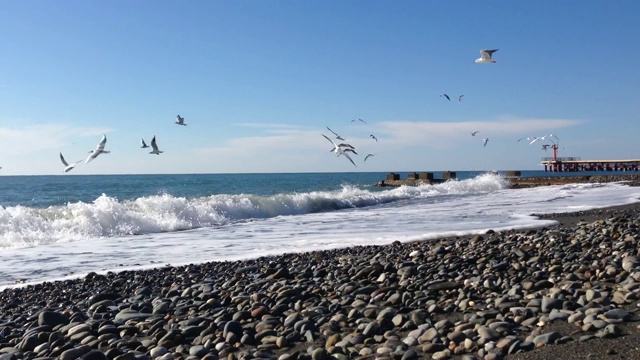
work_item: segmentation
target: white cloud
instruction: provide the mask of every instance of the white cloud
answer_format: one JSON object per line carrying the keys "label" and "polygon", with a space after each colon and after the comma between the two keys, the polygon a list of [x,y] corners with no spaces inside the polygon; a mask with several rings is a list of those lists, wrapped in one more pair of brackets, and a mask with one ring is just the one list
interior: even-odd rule
{"label": "white cloud", "polygon": [[44,150],[58,149],[79,137],[96,136],[114,131],[109,128],[75,127],[61,124],[38,124],[12,128],[4,127],[0,128],[0,152],[15,155],[37,153]]}
{"label": "white cloud", "polygon": [[430,143],[435,146],[443,146],[457,139],[466,141],[471,132],[477,131],[480,138],[488,136],[504,136],[513,135],[516,139],[523,136],[542,136],[554,130],[578,125],[585,122],[581,120],[565,119],[550,119],[518,118],[510,116],[504,116],[491,120],[454,122],[429,122],[389,121],[377,123],[378,132],[386,136],[388,142],[398,145],[414,145]]}

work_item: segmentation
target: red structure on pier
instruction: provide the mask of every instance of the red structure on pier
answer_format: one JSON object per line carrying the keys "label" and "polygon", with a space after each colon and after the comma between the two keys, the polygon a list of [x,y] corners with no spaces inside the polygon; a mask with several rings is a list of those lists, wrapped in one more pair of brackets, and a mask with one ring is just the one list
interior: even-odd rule
{"label": "red structure on pier", "polygon": [[564,172],[587,171],[638,171],[640,168],[640,159],[614,160],[582,160],[577,157],[557,157],[558,144],[553,144],[551,147],[553,151],[553,157],[549,158],[549,157],[542,158],[541,163],[544,167],[545,172]]}

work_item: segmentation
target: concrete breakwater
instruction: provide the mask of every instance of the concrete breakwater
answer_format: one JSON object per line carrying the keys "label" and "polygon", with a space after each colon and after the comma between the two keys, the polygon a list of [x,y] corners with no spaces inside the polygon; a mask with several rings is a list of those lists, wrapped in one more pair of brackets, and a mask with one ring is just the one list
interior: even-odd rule
{"label": "concrete breakwater", "polygon": [[400,175],[396,173],[389,173],[384,180],[379,181],[376,185],[378,186],[385,187],[385,186],[394,187],[406,185],[409,186],[414,186],[426,184],[433,184],[442,183],[452,179],[456,179],[456,173],[449,171],[445,171],[441,179],[434,178],[433,173],[427,172],[416,173],[414,172],[408,174],[406,179],[400,179]]}
{"label": "concrete breakwater", "polygon": [[[505,178],[509,181],[511,188],[526,188],[539,186],[558,185],[573,183],[594,183],[625,182],[632,186],[640,186],[640,174],[610,175],[563,176],[559,177],[520,177],[520,171],[509,171],[504,173]],[[379,181],[376,186],[390,187],[405,186],[416,186],[426,184],[437,184],[456,179],[456,172],[443,172],[443,178],[434,178],[432,173],[409,173],[406,179],[400,179],[399,174],[393,173],[388,174],[385,180]]]}

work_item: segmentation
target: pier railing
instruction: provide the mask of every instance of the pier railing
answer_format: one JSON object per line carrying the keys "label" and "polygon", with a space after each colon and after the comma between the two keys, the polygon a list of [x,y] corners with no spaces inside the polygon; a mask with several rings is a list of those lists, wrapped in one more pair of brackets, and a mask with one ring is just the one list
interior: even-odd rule
{"label": "pier railing", "polygon": [[[557,157],[555,160],[560,161],[581,161],[581,158],[579,157]],[[554,159],[553,157],[544,157],[540,160],[543,161],[554,161]]]}

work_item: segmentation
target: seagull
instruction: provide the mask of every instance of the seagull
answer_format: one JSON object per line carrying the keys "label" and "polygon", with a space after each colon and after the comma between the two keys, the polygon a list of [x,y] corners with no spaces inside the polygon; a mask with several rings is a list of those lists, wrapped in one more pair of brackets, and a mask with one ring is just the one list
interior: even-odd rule
{"label": "seagull", "polygon": [[367,124],[367,122],[360,118],[355,118],[357,119],[352,119],[351,122],[359,121],[363,123]]}
{"label": "seagull", "polygon": [[496,61],[492,59],[492,54],[497,51],[499,50],[497,49],[490,50],[484,49],[480,51],[481,57],[475,60],[476,63],[496,63]]}
{"label": "seagull", "polygon": [[445,93],[439,95],[442,97],[444,96],[447,100],[451,101],[449,100],[451,100],[449,96]]}
{"label": "seagull", "polygon": [[471,132],[471,135],[474,136],[480,131],[473,131],[475,132]]}
{"label": "seagull", "polygon": [[156,141],[155,134],[151,142],[152,151],[148,153],[151,154],[155,154],[160,155],[158,154],[163,153],[163,151],[160,151],[157,146]]}
{"label": "seagull", "polygon": [[369,136],[376,141],[377,143],[378,141],[378,139],[372,134]]}
{"label": "seagull", "polygon": [[320,134],[324,137],[334,145],[334,148],[330,151],[332,152],[336,152],[337,156],[343,155],[344,156],[355,166],[357,166],[347,152],[351,152],[357,155],[354,148],[349,144],[337,144],[332,140],[324,134]]}
{"label": "seagull", "polygon": [[326,128],[332,133],[336,136],[336,139],[344,141],[347,140],[343,138],[336,133],[327,126]]}
{"label": "seagull", "polygon": [[542,147],[543,150],[546,151],[547,151],[548,147],[552,146],[549,144],[543,144]]}
{"label": "seagull", "polygon": [[486,146],[489,140],[488,136],[487,138],[484,138],[483,141],[483,147],[487,147]]}
{"label": "seagull", "polygon": [[184,118],[179,115],[177,115],[177,118],[175,123],[179,125],[186,126],[188,125],[185,123],[184,122]]}
{"label": "seagull", "polygon": [[148,148],[149,146],[145,143],[144,139],[141,139],[141,148]]}
{"label": "seagull", "polygon": [[373,156],[377,155],[373,153],[368,153],[365,158],[364,161],[366,162],[367,159],[372,156]]}
{"label": "seagull", "polygon": [[82,161],[82,160],[77,161],[71,164],[71,165],[67,163],[62,154],[61,152],[60,154],[60,158],[63,164],[65,165],[64,172],[67,172],[71,170],[75,167],[75,165]]}
{"label": "seagull", "polygon": [[[559,143],[559,138],[552,134],[549,134],[547,137],[551,138],[551,137],[555,138]],[[557,143],[553,141],[554,140],[548,139],[555,144]]]}
{"label": "seagull", "polygon": [[525,138],[521,138],[516,141],[519,142],[522,140],[526,139],[527,141],[531,141],[537,138],[535,137],[523,137]]}
{"label": "seagull", "polygon": [[545,138],[545,136],[541,136],[543,137],[533,137],[529,144],[530,145],[534,143],[539,140],[544,140]]}
{"label": "seagull", "polygon": [[103,135],[102,139],[98,145],[97,145],[95,150],[90,151],[91,155],[86,159],[85,163],[87,163],[91,161],[103,153],[110,153],[110,151],[105,151],[104,149],[107,140],[106,135]]}
{"label": "seagull", "polygon": [[462,97],[465,95],[461,95],[458,97],[458,101],[461,102],[462,101]]}

